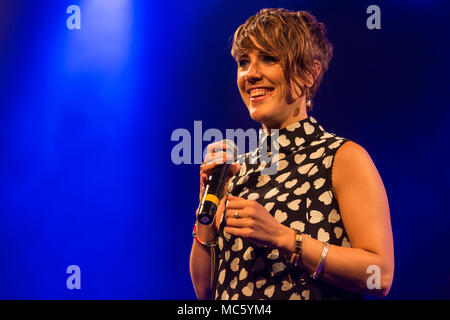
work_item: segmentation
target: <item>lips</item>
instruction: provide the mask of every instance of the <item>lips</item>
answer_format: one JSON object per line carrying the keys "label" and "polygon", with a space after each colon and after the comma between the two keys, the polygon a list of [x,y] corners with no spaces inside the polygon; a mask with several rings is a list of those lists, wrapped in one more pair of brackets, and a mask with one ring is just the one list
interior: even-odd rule
{"label": "lips", "polygon": [[263,87],[259,87],[255,88],[251,88],[251,89],[247,91],[250,96],[250,101],[253,102],[257,102],[263,100],[271,95],[273,88]]}
{"label": "lips", "polygon": [[247,90],[247,92],[251,97],[267,94],[269,92],[273,91],[273,88],[269,87],[254,87]]}

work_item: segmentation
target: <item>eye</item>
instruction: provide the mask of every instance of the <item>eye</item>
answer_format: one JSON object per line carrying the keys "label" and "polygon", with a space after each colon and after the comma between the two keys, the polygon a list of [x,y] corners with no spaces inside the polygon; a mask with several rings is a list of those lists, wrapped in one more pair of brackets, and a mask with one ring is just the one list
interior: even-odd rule
{"label": "eye", "polygon": [[238,60],[238,66],[241,67],[245,66],[248,62],[248,60],[246,59],[242,59]]}

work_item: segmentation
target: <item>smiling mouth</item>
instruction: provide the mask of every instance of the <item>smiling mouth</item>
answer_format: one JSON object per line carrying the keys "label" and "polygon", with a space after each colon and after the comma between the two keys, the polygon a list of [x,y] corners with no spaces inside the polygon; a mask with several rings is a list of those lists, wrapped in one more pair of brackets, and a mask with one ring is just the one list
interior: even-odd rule
{"label": "smiling mouth", "polygon": [[261,101],[265,99],[271,95],[273,90],[275,90],[272,88],[256,88],[249,90],[250,100],[252,103]]}

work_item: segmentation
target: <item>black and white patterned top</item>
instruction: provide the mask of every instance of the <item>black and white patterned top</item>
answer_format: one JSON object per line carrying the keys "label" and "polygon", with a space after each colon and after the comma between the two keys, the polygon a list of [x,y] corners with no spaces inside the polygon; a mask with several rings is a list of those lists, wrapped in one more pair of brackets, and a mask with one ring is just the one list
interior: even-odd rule
{"label": "black and white patterned top", "polygon": [[[279,130],[278,144],[274,140],[274,146],[279,150],[278,171],[274,174],[268,175],[260,172],[265,166],[265,162],[249,160],[262,149],[262,142],[256,151],[239,156],[237,162],[241,163],[241,171],[231,179],[228,190],[233,195],[256,201],[265,207],[277,221],[321,241],[340,246],[350,247],[350,243],[342,222],[338,204],[332,188],[332,165],[337,150],[348,140],[326,132],[312,116]],[[313,300],[328,299],[360,299],[364,296],[344,290],[320,280],[313,280],[305,269],[297,268],[289,270],[285,259],[278,249],[258,247],[242,238],[233,236],[224,232],[225,222],[224,214],[220,223],[218,243],[217,249],[214,298],[223,300],[260,299],[309,299]],[[294,283],[289,282],[289,272]]]}

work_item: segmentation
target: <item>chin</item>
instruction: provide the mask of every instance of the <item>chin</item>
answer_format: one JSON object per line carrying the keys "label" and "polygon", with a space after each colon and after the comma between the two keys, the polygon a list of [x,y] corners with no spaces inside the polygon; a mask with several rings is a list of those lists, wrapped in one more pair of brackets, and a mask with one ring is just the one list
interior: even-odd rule
{"label": "chin", "polygon": [[253,120],[261,124],[268,124],[266,123],[270,122],[270,117],[266,117],[268,116],[260,113],[254,112],[255,113],[251,113],[250,115],[252,119]]}
{"label": "chin", "polygon": [[256,110],[254,110],[249,112],[250,116],[254,121],[261,122],[262,119],[264,118],[260,111]]}

